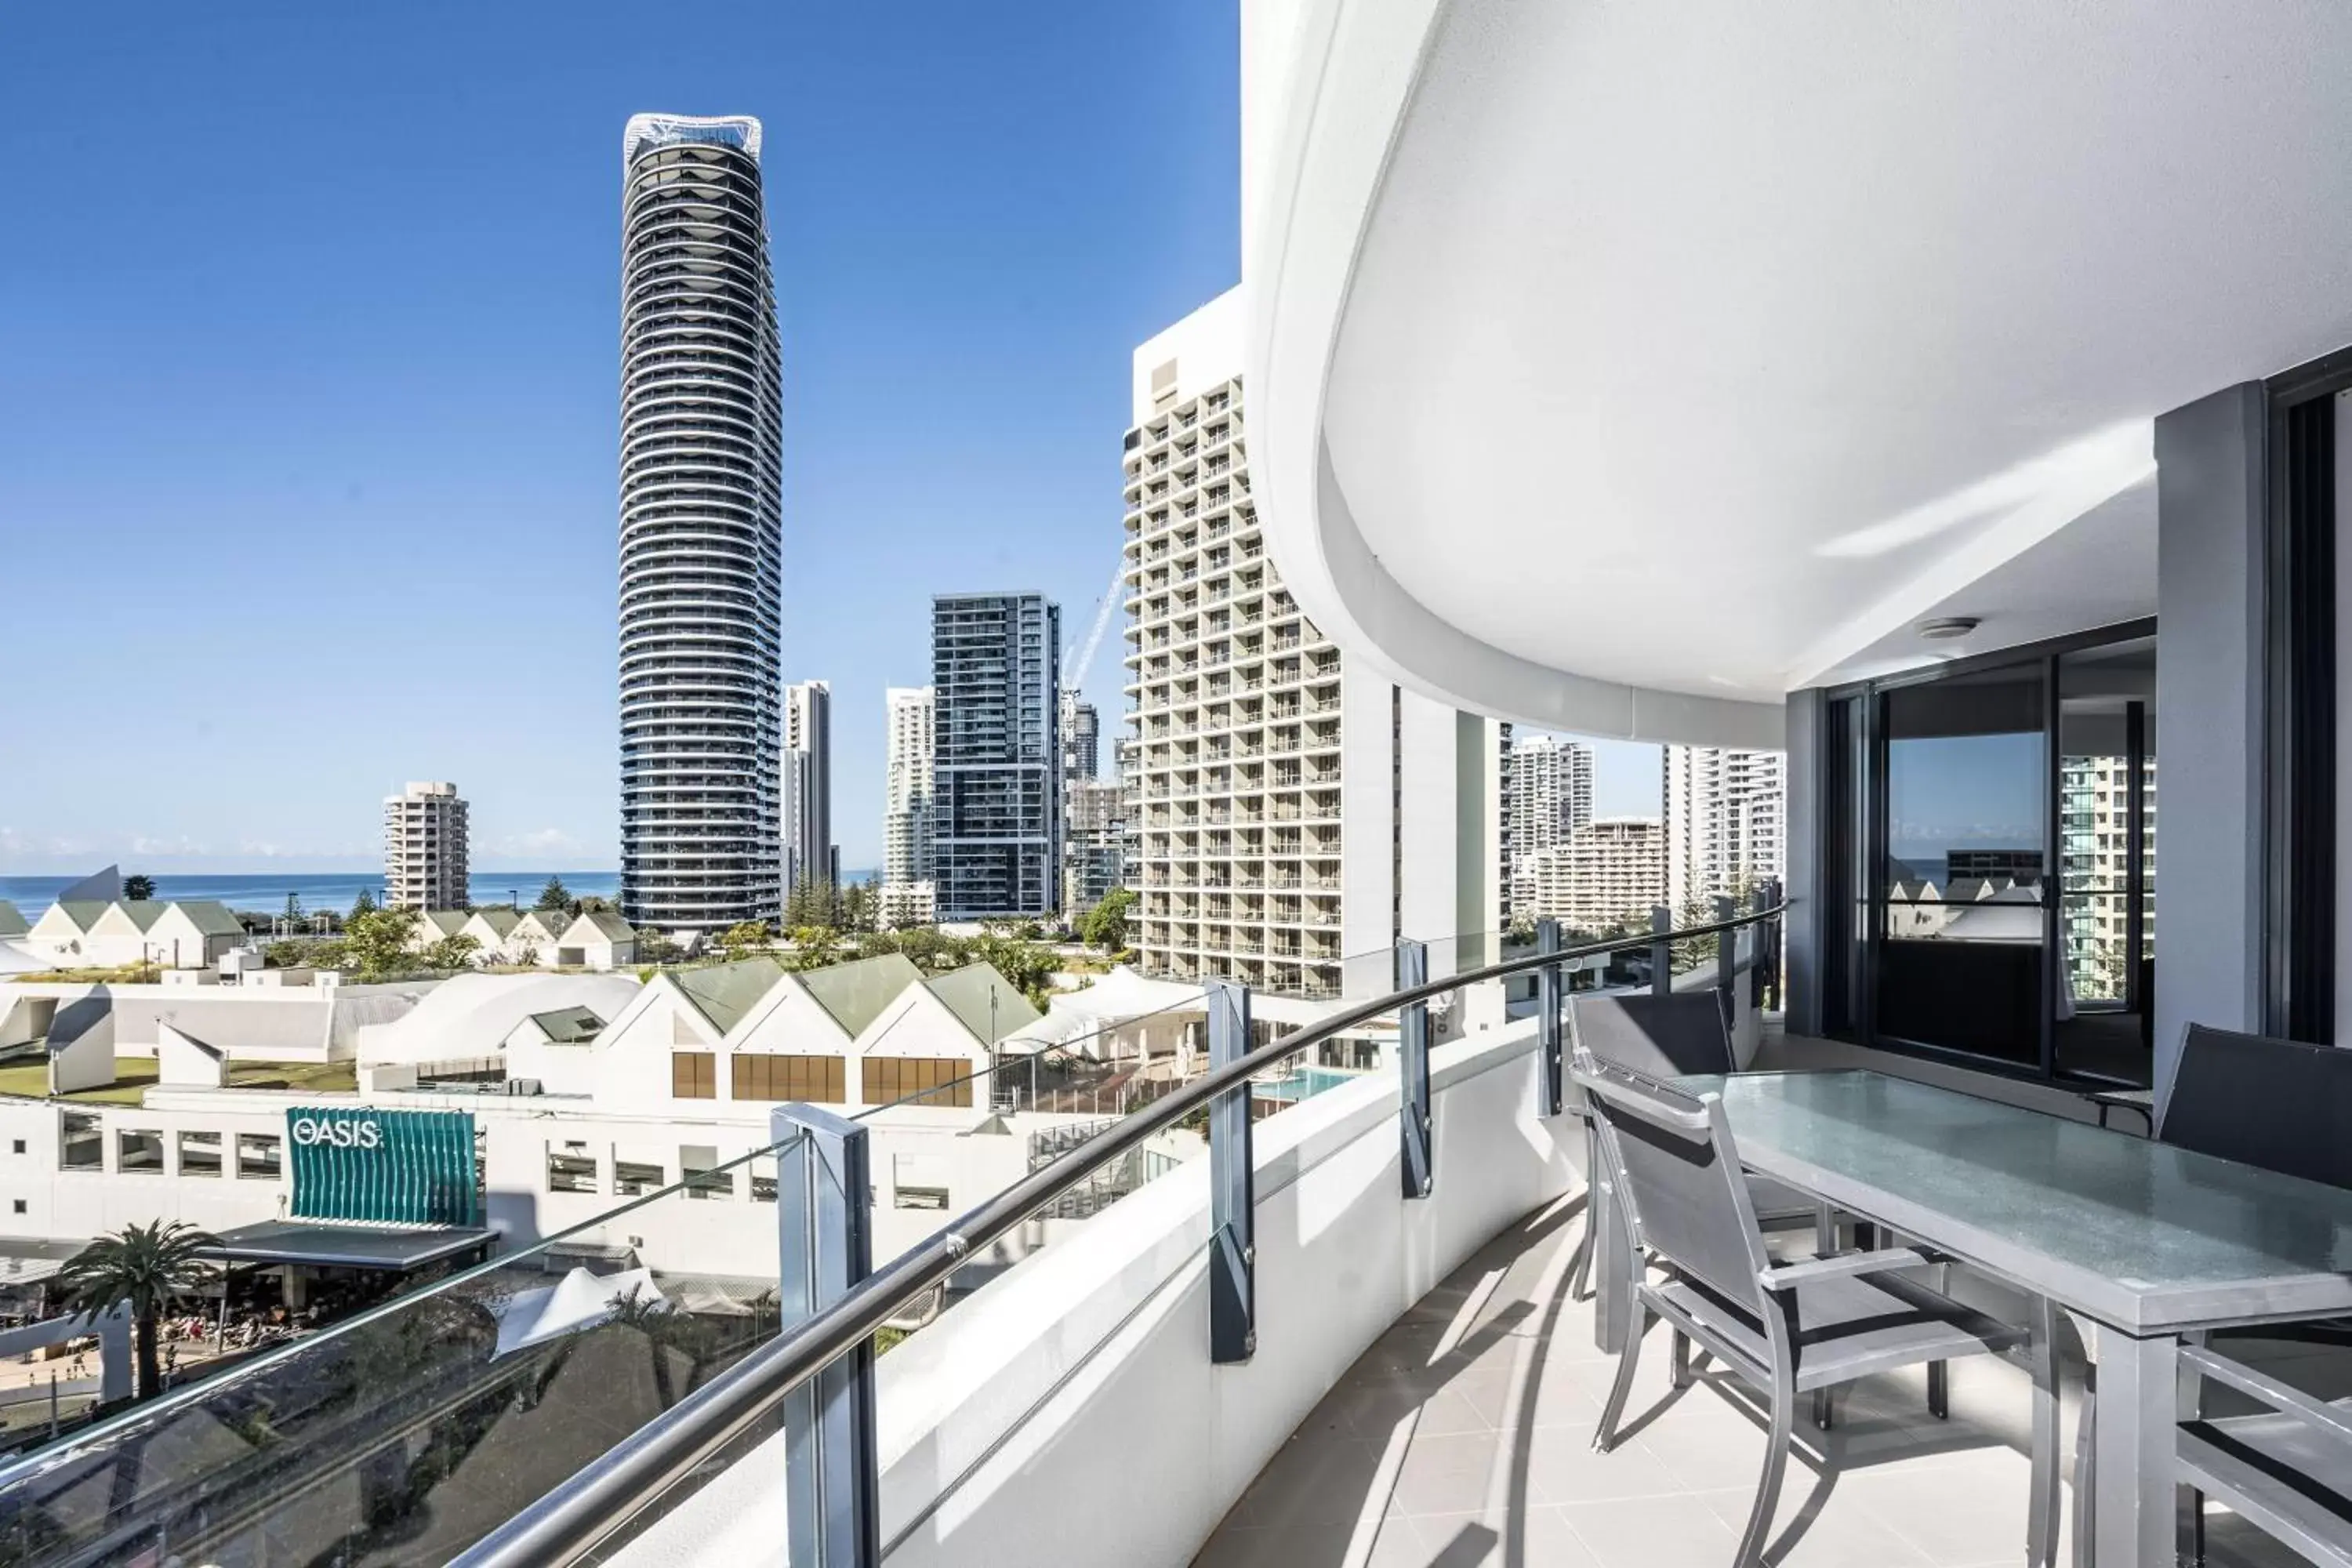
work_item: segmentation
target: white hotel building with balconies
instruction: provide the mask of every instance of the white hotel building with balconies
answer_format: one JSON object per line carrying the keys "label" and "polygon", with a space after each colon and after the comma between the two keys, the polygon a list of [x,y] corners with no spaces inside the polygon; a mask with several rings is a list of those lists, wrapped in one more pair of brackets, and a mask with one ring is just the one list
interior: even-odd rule
{"label": "white hotel building with balconies", "polygon": [[1388,986],[1385,956],[1400,933],[1437,940],[1500,927],[1499,745],[1495,725],[1344,667],[1340,651],[1297,607],[1268,557],[1250,483],[1240,359],[1244,303],[1235,289],[1136,349],[1133,424],[1125,439],[1129,696],[1133,700],[1129,817],[1140,854],[1128,874],[1140,899],[1133,926],[1145,973],[1179,981],[1226,976],[1279,994],[1319,997]]}

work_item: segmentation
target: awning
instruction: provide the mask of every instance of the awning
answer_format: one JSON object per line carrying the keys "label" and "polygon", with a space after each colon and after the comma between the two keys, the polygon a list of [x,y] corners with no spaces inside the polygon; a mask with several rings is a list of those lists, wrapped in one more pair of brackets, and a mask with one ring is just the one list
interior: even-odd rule
{"label": "awning", "polygon": [[0,1237],[0,1291],[36,1285],[56,1276],[67,1261],[89,1245],[86,1241],[43,1238]]}
{"label": "awning", "polygon": [[497,1235],[487,1227],[405,1227],[343,1225],[298,1221],[265,1221],[221,1232],[215,1245],[200,1249],[198,1256],[218,1261],[245,1264],[280,1264],[408,1271],[481,1247]]}
{"label": "awning", "polygon": [[654,1284],[650,1271],[643,1268],[601,1278],[583,1268],[574,1268],[554,1286],[518,1293],[490,1309],[499,1321],[499,1337],[492,1359],[608,1322],[615,1317],[624,1303],[634,1300],[646,1310],[671,1310],[672,1305]]}

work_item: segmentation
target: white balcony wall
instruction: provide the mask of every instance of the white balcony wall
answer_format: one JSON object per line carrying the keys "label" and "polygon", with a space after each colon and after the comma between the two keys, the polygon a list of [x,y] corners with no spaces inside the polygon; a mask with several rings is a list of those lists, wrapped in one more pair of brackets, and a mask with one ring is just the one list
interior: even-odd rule
{"label": "white balcony wall", "polygon": [[[1216,1368],[1208,1362],[1208,1163],[1169,1174],[993,1284],[881,1359],[878,1373],[882,1531],[894,1568],[982,1563],[1184,1564],[1294,1428],[1371,1342],[1410,1305],[1504,1227],[1580,1181],[1570,1154],[1575,1122],[1536,1117],[1534,1029],[1530,1023],[1444,1047],[1433,1056],[1435,1192],[1424,1202],[1401,1198],[1395,1079],[1384,1073],[1329,1092],[1257,1126],[1256,1356],[1246,1364]],[[782,1439],[757,1449],[619,1555],[625,1565],[783,1563]]]}

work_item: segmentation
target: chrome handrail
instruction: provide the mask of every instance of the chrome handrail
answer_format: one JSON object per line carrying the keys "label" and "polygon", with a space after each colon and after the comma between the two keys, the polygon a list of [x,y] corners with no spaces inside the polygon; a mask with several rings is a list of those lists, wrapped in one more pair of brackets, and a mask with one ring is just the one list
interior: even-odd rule
{"label": "chrome handrail", "polygon": [[693,1394],[634,1433],[453,1561],[455,1568],[535,1568],[574,1562],[735,1440],[834,1360],[877,1334],[908,1301],[946,1281],[971,1253],[989,1246],[1115,1159],[1276,1063],[1381,1015],[1457,989],[1584,958],[1647,949],[1776,921],[1785,913],[1785,902],[1722,921],[1633,935],[1551,952],[1538,952],[1413,985],[1341,1010],[1279,1037],[1173,1091],[972,1209],[869,1275],[831,1306],[753,1352]]}

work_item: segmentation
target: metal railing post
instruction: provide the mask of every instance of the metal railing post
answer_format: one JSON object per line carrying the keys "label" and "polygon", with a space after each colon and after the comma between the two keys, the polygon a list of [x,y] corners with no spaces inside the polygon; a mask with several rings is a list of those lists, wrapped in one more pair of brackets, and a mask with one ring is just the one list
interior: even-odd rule
{"label": "metal railing post", "polygon": [[[1210,1257],[1210,1337],[1213,1363],[1232,1364],[1248,1361],[1255,1352],[1254,1230],[1255,1201],[1251,1083],[1245,1078],[1213,1100],[1209,1111],[1213,1235]],[[1250,1050],[1249,992],[1246,986],[1217,980],[1207,986],[1209,1050],[1212,1070],[1242,1059]]]}
{"label": "metal railing post", "polygon": [[[1777,957],[1777,945],[1769,941],[1770,922],[1765,921],[1753,927],[1756,953],[1751,976],[1751,1002],[1759,1012],[1766,1009],[1772,967]],[[1769,879],[1756,885],[1751,894],[1751,911],[1760,915],[1771,908],[1776,899],[1775,885]]]}
{"label": "metal railing post", "polygon": [[[1564,970],[1559,963],[1543,965],[1538,973],[1540,1056],[1539,1111],[1547,1119],[1561,1115],[1564,1107],[1563,993]],[[1537,925],[1538,952],[1549,954],[1559,952],[1561,945],[1560,929],[1557,919],[1544,918]]]}
{"label": "metal railing post", "polygon": [[[868,1338],[789,1394],[785,1407],[787,1560],[798,1568],[877,1568],[881,1560],[873,1344]],[[821,1107],[792,1102],[772,1112],[772,1136],[778,1147],[779,1297],[783,1330],[831,1308],[871,1272],[870,1174],[866,1129]]]}
{"label": "metal railing post", "polygon": [[[1732,1000],[1736,981],[1738,932],[1727,929],[1717,934],[1717,986],[1727,1003]],[[1712,901],[1716,921],[1727,922],[1737,917],[1736,900],[1727,896],[1717,896]]]}
{"label": "metal railing post", "polygon": [[[1672,949],[1670,941],[1659,940],[1653,942],[1650,950],[1652,973],[1651,990],[1652,996],[1662,997],[1670,994],[1672,988]],[[1672,913],[1665,905],[1654,905],[1651,911],[1651,928],[1654,933],[1664,933],[1672,931]]]}
{"label": "metal railing post", "polygon": [[[1431,1095],[1428,1055],[1430,1036],[1427,1000],[1423,999],[1402,1006],[1399,1020],[1399,1060],[1402,1076],[1400,1117],[1403,1195],[1408,1199],[1428,1198],[1433,1188]],[[1396,984],[1400,990],[1423,985],[1428,980],[1428,956],[1425,943],[1402,939],[1396,945]]]}

